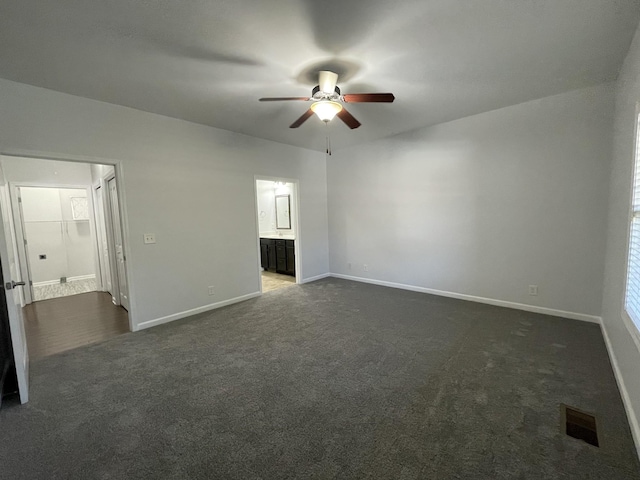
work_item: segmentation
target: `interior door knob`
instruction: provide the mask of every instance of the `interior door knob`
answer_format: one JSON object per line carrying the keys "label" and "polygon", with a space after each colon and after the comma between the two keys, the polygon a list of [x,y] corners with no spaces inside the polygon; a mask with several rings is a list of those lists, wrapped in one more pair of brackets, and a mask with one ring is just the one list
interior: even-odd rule
{"label": "interior door knob", "polygon": [[8,281],[5,285],[5,288],[6,290],[10,290],[16,287],[17,286],[24,286],[26,285],[24,281],[17,282],[13,281],[9,282]]}

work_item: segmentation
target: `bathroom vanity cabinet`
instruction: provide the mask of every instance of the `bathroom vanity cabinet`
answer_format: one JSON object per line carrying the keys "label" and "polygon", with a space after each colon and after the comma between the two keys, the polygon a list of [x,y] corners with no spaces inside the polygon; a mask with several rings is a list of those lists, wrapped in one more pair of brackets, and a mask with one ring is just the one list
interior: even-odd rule
{"label": "bathroom vanity cabinet", "polygon": [[277,272],[277,273],[295,276],[295,241],[290,239],[268,238],[260,238],[261,261],[261,265],[264,270]]}

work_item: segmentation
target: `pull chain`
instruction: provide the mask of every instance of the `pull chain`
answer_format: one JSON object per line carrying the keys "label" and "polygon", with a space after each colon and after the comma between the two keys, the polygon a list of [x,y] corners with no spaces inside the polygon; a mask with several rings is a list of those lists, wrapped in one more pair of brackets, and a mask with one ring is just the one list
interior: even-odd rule
{"label": "pull chain", "polygon": [[328,120],[325,124],[327,128],[326,145],[326,155],[327,153],[330,157],[332,155],[331,146],[330,136],[329,129],[329,124]]}

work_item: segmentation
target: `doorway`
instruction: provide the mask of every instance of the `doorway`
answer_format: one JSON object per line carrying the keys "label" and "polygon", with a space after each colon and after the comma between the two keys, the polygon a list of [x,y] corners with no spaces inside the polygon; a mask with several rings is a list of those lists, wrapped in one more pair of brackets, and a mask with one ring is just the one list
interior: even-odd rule
{"label": "doorway", "polygon": [[45,357],[64,351],[111,338],[130,331],[128,283],[127,279],[125,247],[116,174],[114,166],[74,162],[1,156],[3,182],[9,186],[13,229],[7,233],[12,235],[19,264],[20,278],[25,285],[21,290],[20,306],[29,354],[32,359]]}
{"label": "doorway", "polygon": [[255,183],[256,193],[256,209],[258,230],[259,256],[259,270],[261,291],[265,293],[289,287],[299,282],[299,256],[298,211],[297,182],[289,180],[279,179],[272,180],[262,179],[256,179]]}
{"label": "doorway", "polygon": [[90,292],[97,290],[96,276],[95,241],[92,231],[88,197],[90,193],[87,188],[69,188],[16,186],[18,205],[24,242],[24,249],[29,282],[26,287],[33,302]]}

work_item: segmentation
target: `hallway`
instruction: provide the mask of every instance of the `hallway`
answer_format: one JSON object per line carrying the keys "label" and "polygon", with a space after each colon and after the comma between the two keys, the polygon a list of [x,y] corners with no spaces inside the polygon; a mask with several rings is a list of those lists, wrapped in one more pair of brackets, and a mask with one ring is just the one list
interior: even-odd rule
{"label": "hallway", "polygon": [[120,306],[113,305],[110,294],[102,292],[91,292],[71,296],[40,301],[27,305],[23,310],[25,329],[30,358],[33,360],[82,346],[106,340],[129,332],[128,312]]}

